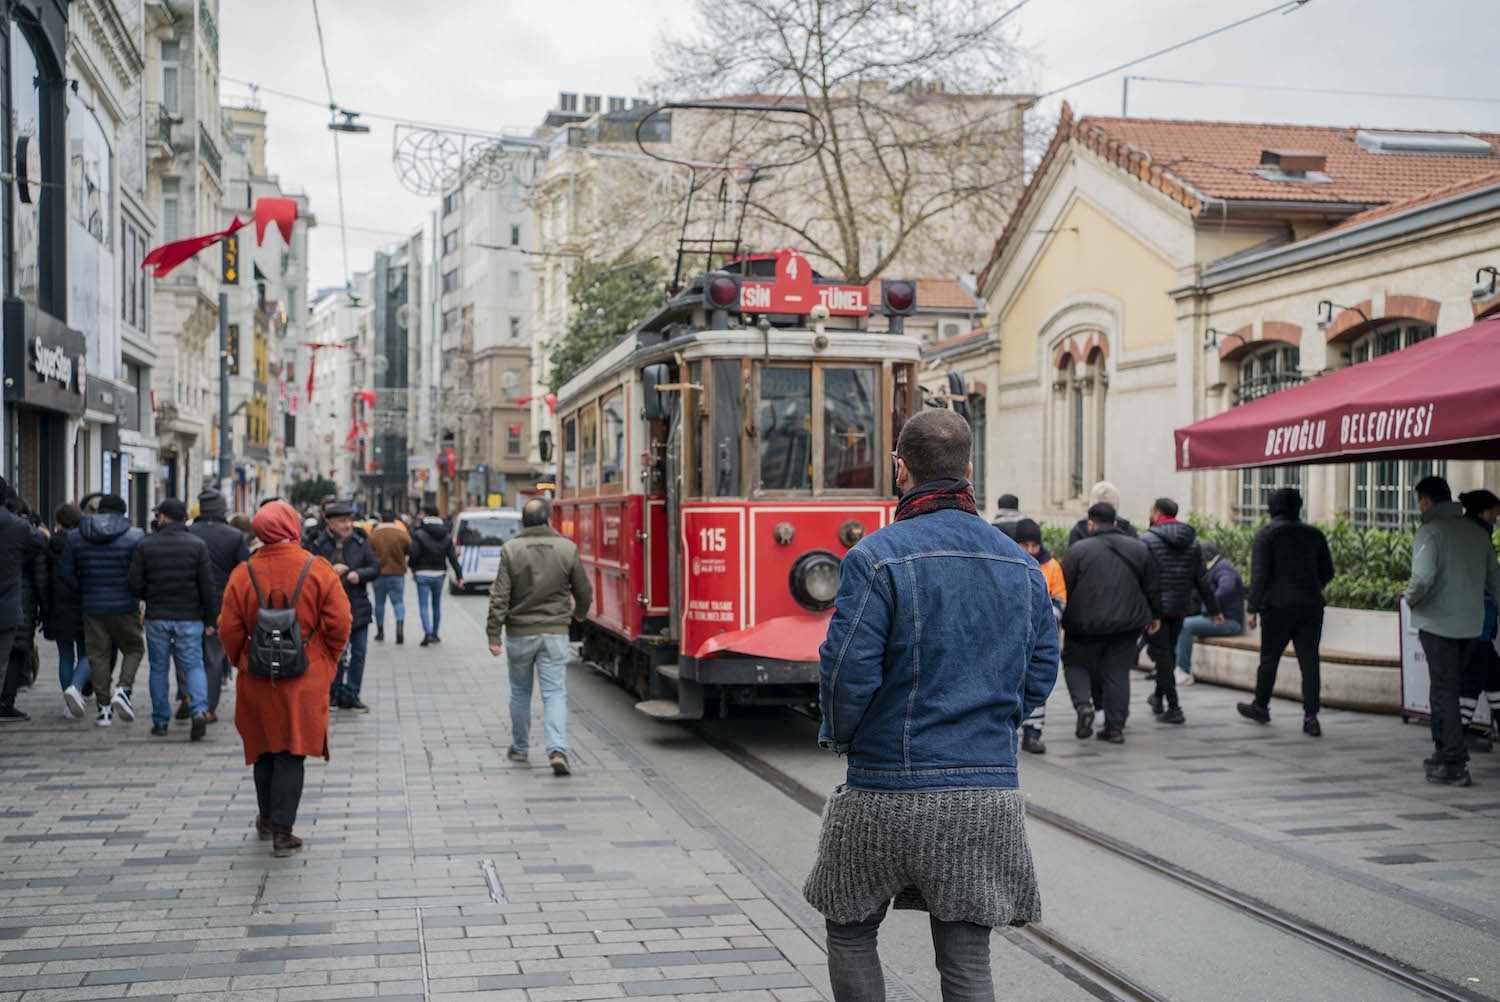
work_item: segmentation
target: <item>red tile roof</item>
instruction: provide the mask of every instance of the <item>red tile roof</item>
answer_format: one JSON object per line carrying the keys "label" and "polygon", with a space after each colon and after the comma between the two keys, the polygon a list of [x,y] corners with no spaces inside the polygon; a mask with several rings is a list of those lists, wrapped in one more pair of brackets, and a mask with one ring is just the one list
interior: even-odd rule
{"label": "red tile roof", "polygon": [[1388,203],[1351,216],[1327,230],[1320,231],[1319,235],[1334,232],[1339,232],[1377,220],[1469,193],[1500,185],[1500,168],[1490,172],[1459,180],[1422,193]]}
{"label": "red tile roof", "polygon": [[[1047,170],[1063,144],[1074,141],[1199,215],[1210,200],[1295,202],[1341,208],[1345,212],[1360,206],[1377,206],[1424,195],[1442,186],[1460,185],[1498,170],[1496,157],[1407,153],[1371,153],[1356,144],[1358,128],[1181,120],[1086,117],[1076,120],[1065,102],[1055,134],[999,239],[980,279],[980,288],[1012,235]],[[1262,150],[1314,151],[1326,155],[1328,182],[1270,180],[1256,174]],[[1463,134],[1485,141],[1500,155],[1500,134],[1471,132]]]}
{"label": "red tile roof", "polygon": [[[956,279],[939,277],[922,277],[915,279],[917,287],[917,308],[922,311],[943,310],[962,312],[977,312],[981,309],[979,301]],[[877,280],[869,285],[870,302],[878,305],[880,301],[881,283]]]}
{"label": "red tile roof", "polygon": [[976,340],[988,333],[989,327],[980,327],[968,332],[938,340],[926,345],[922,349],[923,354],[930,352],[951,348],[970,341]]}

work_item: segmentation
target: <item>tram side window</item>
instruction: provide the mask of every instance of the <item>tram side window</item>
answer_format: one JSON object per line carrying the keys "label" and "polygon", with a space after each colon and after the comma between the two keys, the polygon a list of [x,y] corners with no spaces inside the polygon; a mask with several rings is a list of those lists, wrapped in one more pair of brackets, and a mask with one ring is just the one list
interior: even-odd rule
{"label": "tram side window", "polygon": [[713,428],[714,496],[735,496],[740,494],[740,435],[743,408],[741,374],[741,363],[737,360],[714,360],[712,368],[714,381],[713,390]]}
{"label": "tram side window", "polygon": [[598,488],[598,410],[592,403],[579,412],[579,443],[580,471],[578,485],[585,490]]}
{"label": "tram side window", "polygon": [[563,453],[559,469],[563,472],[564,488],[576,492],[579,482],[577,436],[577,416],[567,418],[563,425]]}
{"label": "tram side window", "polygon": [[812,453],[811,416],[812,377],[810,367],[765,366],[760,372],[760,392],[757,409],[758,447],[761,488],[769,491],[810,489]]}
{"label": "tram side window", "polygon": [[823,446],[824,456],[823,487],[830,490],[869,489],[875,486],[876,438],[876,370],[870,367],[848,368],[822,368],[823,388]]}
{"label": "tram side window", "polygon": [[617,390],[601,403],[601,484],[621,483],[624,475],[625,439],[625,409],[623,392]]}

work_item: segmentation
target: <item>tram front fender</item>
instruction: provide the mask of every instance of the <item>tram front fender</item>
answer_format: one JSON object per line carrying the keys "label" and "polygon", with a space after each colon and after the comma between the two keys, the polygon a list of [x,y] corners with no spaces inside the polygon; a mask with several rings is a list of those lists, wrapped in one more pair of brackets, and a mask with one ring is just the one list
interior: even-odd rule
{"label": "tram front fender", "polygon": [[818,662],[818,650],[826,636],[832,610],[824,612],[775,617],[744,629],[715,635],[704,641],[693,655],[699,659],[730,653],[753,657],[795,662]]}

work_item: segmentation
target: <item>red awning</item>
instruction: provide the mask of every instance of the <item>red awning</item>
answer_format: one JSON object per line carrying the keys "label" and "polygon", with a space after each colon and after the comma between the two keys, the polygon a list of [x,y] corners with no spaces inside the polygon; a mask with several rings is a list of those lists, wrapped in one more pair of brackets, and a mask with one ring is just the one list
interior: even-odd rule
{"label": "red awning", "polygon": [[1500,459],[1500,317],[1350,367],[1251,402],[1175,431],[1178,471],[1399,458]]}

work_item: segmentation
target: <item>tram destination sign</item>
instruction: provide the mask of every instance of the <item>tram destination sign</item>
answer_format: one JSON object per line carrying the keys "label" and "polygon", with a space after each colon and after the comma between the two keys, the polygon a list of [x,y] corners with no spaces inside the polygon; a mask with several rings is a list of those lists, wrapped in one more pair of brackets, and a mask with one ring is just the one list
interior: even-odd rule
{"label": "tram destination sign", "polygon": [[746,277],[741,283],[740,311],[744,313],[759,313],[807,315],[815,305],[823,305],[832,316],[867,316],[869,312],[869,290],[866,286],[819,281],[815,281],[812,267],[807,259],[794,250],[782,250],[775,253],[776,263],[775,278],[771,281]]}

